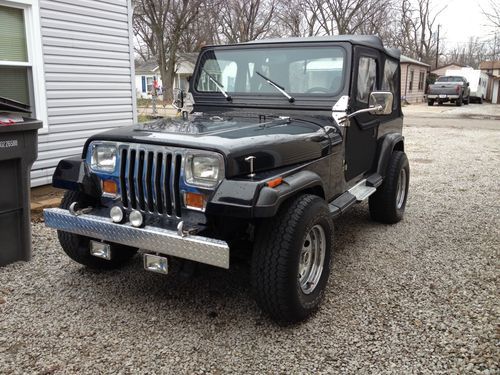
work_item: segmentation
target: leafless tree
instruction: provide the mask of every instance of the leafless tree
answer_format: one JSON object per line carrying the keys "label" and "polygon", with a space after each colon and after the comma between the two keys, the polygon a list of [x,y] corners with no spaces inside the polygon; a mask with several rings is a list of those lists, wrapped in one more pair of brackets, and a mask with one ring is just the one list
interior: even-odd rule
{"label": "leafless tree", "polygon": [[500,1],[498,0],[490,0],[489,3],[488,7],[484,9],[482,8],[482,12],[487,18],[491,26],[496,28],[500,28]]}
{"label": "leafless tree", "polygon": [[231,43],[236,43],[249,41],[265,37],[271,35],[273,30],[273,19],[276,11],[275,0],[226,0],[222,6],[219,18],[221,26],[220,31],[226,42]]}
{"label": "leafless tree", "polygon": [[276,4],[277,8],[276,15],[279,21],[277,26],[281,35],[297,37],[312,36],[317,36],[320,32],[317,15],[318,11],[318,5],[316,0],[279,0]]}

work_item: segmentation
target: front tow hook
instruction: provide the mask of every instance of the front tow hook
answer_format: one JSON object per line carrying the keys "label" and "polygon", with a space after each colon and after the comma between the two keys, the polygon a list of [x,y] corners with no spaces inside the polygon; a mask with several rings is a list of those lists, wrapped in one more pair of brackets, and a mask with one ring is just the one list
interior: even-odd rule
{"label": "front tow hook", "polygon": [[92,211],[93,207],[89,206],[90,207],[80,208],[78,202],[73,202],[69,207],[69,211],[71,215],[77,216],[88,213]]}

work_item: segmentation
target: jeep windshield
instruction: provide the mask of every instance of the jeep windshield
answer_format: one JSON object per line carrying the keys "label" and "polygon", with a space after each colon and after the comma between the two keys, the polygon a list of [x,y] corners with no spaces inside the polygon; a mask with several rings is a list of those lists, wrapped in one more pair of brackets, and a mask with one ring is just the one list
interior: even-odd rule
{"label": "jeep windshield", "polygon": [[199,74],[195,83],[196,91],[202,93],[222,93],[214,82],[214,78],[220,84],[225,91],[232,94],[255,94],[283,96],[274,86],[261,77],[263,76],[292,96],[316,94],[322,96],[334,96],[342,90],[344,82],[345,68],[345,50],[339,47],[277,47],[209,50],[202,54],[199,66]]}

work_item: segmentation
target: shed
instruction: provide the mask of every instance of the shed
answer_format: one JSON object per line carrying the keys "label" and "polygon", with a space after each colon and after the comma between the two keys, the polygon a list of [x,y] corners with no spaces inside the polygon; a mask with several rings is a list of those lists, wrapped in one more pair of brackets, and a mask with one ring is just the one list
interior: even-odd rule
{"label": "shed", "polygon": [[401,55],[400,59],[401,67],[401,93],[403,100],[409,103],[418,103],[426,101],[425,97],[426,81],[430,65],[424,63],[420,61]]}
{"label": "shed", "polygon": [[31,173],[32,186],[48,184],[56,166],[61,158],[80,157],[84,141],[94,133],[113,128],[133,124],[137,117],[136,108],[133,58],[132,7],[130,0],[18,0],[0,0],[0,95],[29,104],[32,110],[32,116],[43,121],[43,128],[39,130],[38,159],[34,164]]}
{"label": "shed", "polygon": [[489,80],[486,95],[486,100],[490,101],[494,104],[500,104],[500,60],[495,61],[484,61],[480,63],[480,67],[481,71],[487,74],[489,78]]}

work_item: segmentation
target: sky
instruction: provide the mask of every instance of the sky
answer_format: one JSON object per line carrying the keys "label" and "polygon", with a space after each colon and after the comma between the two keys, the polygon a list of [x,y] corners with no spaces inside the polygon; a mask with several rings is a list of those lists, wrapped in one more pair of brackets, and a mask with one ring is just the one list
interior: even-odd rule
{"label": "sky", "polygon": [[[461,44],[466,44],[470,37],[478,37],[482,39],[492,38],[494,29],[487,26],[488,22],[487,18],[482,14],[481,7],[486,10],[489,9],[489,0],[440,0],[434,2],[436,10],[440,10],[445,5],[446,7],[443,12],[438,16],[437,21],[441,25],[440,34],[440,40],[444,43],[447,48]],[[500,35],[500,30],[497,30],[499,37]]]}

